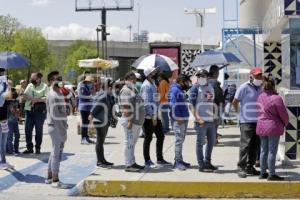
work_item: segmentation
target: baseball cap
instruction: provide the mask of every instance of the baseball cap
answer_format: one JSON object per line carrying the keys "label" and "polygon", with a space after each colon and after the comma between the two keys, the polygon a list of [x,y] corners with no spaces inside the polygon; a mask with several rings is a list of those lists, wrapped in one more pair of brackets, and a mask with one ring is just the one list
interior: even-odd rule
{"label": "baseball cap", "polygon": [[255,76],[263,73],[262,70],[262,68],[260,67],[257,67],[253,68],[250,72],[250,74]]}
{"label": "baseball cap", "polygon": [[177,81],[181,81],[185,82],[189,80],[187,76],[182,74],[180,74],[177,79]]}
{"label": "baseball cap", "polygon": [[143,72],[145,73],[143,74],[147,77],[153,72],[157,69],[153,67],[146,67]]}
{"label": "baseball cap", "polygon": [[202,69],[200,70],[196,73],[197,78],[198,77],[207,77],[209,73],[208,72],[207,70],[203,69]]}

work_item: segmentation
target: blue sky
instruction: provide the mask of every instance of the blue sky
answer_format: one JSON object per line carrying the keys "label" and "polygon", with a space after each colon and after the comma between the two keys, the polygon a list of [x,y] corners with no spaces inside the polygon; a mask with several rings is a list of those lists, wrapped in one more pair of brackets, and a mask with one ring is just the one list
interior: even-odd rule
{"label": "blue sky", "polygon": [[[217,14],[210,14],[206,16],[204,36],[204,43],[211,44],[217,44],[221,39],[221,31],[223,23],[222,0],[135,0],[135,8],[133,12],[109,12],[107,19],[108,30],[111,33],[110,40],[129,40],[129,30],[126,28],[131,24],[135,33],[137,29],[137,2],[141,5],[140,30],[146,29],[150,32],[150,40],[179,41],[190,43],[196,43],[200,41],[200,31],[196,24],[195,16],[184,14],[184,8],[192,8],[217,7]],[[95,27],[101,23],[100,12],[75,12],[75,0],[0,0],[0,14],[3,15],[9,14],[19,19],[24,25],[29,26],[40,27],[45,35],[50,39],[95,39],[96,35]],[[229,13],[234,13],[234,4],[235,0],[226,0]],[[92,0],[98,2],[102,0]]]}

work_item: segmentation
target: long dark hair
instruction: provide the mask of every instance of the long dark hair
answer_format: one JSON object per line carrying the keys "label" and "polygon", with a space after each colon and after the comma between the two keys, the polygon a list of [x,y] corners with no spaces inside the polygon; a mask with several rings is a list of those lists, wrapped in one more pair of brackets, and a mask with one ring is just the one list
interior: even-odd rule
{"label": "long dark hair", "polygon": [[160,73],[159,71],[159,74],[160,80],[164,80],[168,82],[169,84],[169,79],[166,73],[166,72],[161,71]]}
{"label": "long dark hair", "polygon": [[270,73],[269,75],[265,76],[263,76],[263,88],[264,90],[275,91],[275,87],[276,85],[275,81]]}

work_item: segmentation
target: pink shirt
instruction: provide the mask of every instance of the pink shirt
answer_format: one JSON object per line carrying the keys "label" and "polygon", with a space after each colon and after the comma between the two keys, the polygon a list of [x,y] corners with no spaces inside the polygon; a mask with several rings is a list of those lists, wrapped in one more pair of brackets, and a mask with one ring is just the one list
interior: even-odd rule
{"label": "pink shirt", "polygon": [[257,104],[257,112],[258,116],[257,127],[256,129],[257,135],[264,136],[279,136],[283,134],[284,132],[284,127],[287,126],[289,119],[287,111],[282,99],[278,94],[272,91],[265,91],[258,97]]}

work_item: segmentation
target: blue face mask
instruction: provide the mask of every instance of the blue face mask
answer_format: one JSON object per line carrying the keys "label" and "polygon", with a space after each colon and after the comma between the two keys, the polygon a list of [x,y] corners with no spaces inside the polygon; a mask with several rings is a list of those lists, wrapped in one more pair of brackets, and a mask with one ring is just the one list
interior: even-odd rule
{"label": "blue face mask", "polygon": [[87,86],[91,92],[93,90],[94,86],[92,83],[88,83]]}

